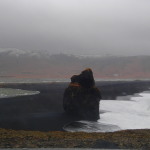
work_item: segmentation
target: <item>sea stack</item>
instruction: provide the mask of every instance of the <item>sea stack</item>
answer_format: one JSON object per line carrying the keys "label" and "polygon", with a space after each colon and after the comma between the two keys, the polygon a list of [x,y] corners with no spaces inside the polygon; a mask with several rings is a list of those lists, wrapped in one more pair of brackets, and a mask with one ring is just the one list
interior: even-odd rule
{"label": "sea stack", "polygon": [[92,70],[89,68],[81,72],[81,74],[77,75],[73,75],[71,78],[71,82],[66,90],[65,89],[63,100],[63,105],[64,109],[67,114],[80,117],[81,119],[90,120],[97,120],[100,118],[99,115],[99,103],[101,98],[101,94],[98,88],[96,86],[95,88],[95,83]]}

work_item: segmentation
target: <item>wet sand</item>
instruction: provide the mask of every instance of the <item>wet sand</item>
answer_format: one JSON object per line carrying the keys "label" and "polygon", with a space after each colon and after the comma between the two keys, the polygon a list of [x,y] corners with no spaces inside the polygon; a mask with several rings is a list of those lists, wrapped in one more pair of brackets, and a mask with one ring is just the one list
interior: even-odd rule
{"label": "wet sand", "polygon": [[[68,123],[74,121],[80,120],[80,118],[70,116],[66,115],[64,111],[62,106],[63,94],[65,89],[69,83],[62,83],[64,82],[59,83],[55,82],[56,83],[22,83],[0,84],[0,87],[21,89],[28,90],[40,91],[40,94],[27,96],[21,96],[9,98],[0,98],[0,128],[12,129],[19,130],[23,130],[44,131],[63,131],[63,126]],[[96,82],[96,86],[100,89],[103,99],[107,100],[108,99],[112,99],[116,100],[117,96],[122,96],[133,95],[134,93],[138,93],[144,91],[149,90],[150,86],[150,81],[112,81],[104,82]]]}

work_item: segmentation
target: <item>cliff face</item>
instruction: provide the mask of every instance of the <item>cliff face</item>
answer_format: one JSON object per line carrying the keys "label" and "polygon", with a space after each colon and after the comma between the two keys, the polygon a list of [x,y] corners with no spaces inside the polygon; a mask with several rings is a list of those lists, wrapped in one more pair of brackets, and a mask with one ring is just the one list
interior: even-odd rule
{"label": "cliff face", "polygon": [[101,98],[101,95],[99,89],[95,87],[95,82],[93,76],[92,70],[90,69],[85,69],[80,75],[76,75],[71,77],[71,84],[70,82],[68,89],[67,87],[64,94],[63,103],[63,107],[67,114],[81,117],[82,119],[91,120],[95,120],[99,119],[99,102]]}

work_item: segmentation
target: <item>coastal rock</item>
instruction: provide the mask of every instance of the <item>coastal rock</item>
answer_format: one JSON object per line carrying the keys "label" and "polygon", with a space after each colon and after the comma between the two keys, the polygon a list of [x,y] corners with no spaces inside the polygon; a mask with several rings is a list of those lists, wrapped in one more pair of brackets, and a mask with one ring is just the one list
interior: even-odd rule
{"label": "coastal rock", "polygon": [[92,70],[89,68],[81,72],[81,74],[72,76],[71,78],[71,82],[64,92],[63,103],[64,110],[65,110],[67,114],[81,117],[82,119],[91,120],[95,120],[99,119],[99,102],[101,98],[101,94],[98,88],[96,87],[95,86],[95,82],[93,76]]}
{"label": "coastal rock", "polygon": [[86,69],[83,71],[82,71],[80,75],[73,75],[71,78],[71,83],[77,83],[81,85],[83,87],[87,88],[91,88],[95,86],[95,83],[92,70],[89,68],[87,69]]}

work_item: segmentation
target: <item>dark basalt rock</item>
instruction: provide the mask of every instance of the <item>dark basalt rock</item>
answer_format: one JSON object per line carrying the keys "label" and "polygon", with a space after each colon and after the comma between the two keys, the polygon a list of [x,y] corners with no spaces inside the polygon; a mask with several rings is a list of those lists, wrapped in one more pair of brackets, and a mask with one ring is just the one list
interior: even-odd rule
{"label": "dark basalt rock", "polygon": [[82,71],[80,75],[75,75],[71,77],[71,83],[70,83],[68,88],[66,88],[63,99],[63,107],[67,114],[81,117],[82,119],[91,120],[95,120],[99,119],[99,102],[101,98],[101,95],[99,90],[96,86],[95,88],[95,82],[93,76],[92,70],[88,68],[89,69]]}
{"label": "dark basalt rock", "polygon": [[83,71],[82,71],[80,75],[73,75],[71,78],[71,83],[79,83],[82,87],[89,88],[95,86],[95,83],[92,70],[89,68],[87,69]]}

